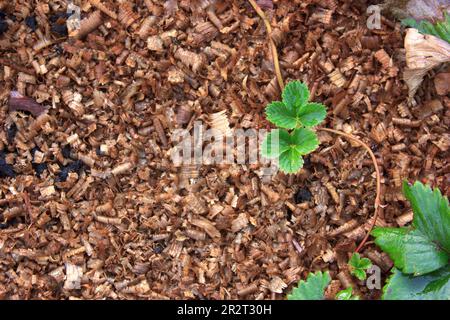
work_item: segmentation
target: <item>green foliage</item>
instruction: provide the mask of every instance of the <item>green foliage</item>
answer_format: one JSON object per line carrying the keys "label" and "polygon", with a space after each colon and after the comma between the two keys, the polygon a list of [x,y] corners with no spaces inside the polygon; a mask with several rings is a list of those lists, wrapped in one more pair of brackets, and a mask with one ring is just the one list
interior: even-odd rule
{"label": "green foliage", "polygon": [[406,274],[420,275],[428,273],[438,269],[446,265],[448,261],[448,255],[422,233],[418,230],[406,228],[376,228],[372,234],[376,239],[375,243],[386,252],[390,255],[397,268]]}
{"label": "green foliage", "polygon": [[359,296],[353,295],[352,293],[353,289],[352,287],[348,287],[347,289],[342,290],[336,294],[336,300],[360,300]]}
{"label": "green foliage", "polygon": [[[287,84],[282,93],[282,101],[276,101],[269,104],[266,108],[266,115],[268,120],[281,129],[277,129],[273,130],[268,134],[263,142],[261,150],[262,155],[267,158],[278,158],[281,170],[286,173],[294,173],[304,166],[302,156],[310,153],[318,147],[319,141],[315,132],[309,129],[321,123],[326,118],[326,108],[323,104],[309,102],[309,91],[306,85],[298,81],[292,81]],[[292,130],[291,132],[284,129]]]}
{"label": "green foliage", "polygon": [[450,269],[449,265],[450,251],[450,209],[448,199],[442,195],[438,189],[433,190],[419,182],[411,186],[404,182],[403,191],[406,197],[410,201],[414,214],[412,226],[408,228],[375,228],[372,233],[375,238],[375,243],[388,254],[394,262],[395,266],[391,277],[384,288],[383,299],[450,299]]}
{"label": "green foliage", "polygon": [[365,270],[369,269],[372,265],[370,259],[366,258],[361,258],[359,253],[354,253],[350,259],[349,261],[350,271],[352,275],[353,275],[360,280],[365,280],[367,276]]}
{"label": "green foliage", "polygon": [[328,272],[323,273],[320,271],[318,272],[309,274],[306,281],[300,280],[297,287],[293,289],[291,293],[287,297],[288,300],[323,300],[326,287],[330,284],[331,278]]}
{"label": "green foliage", "polygon": [[402,20],[402,24],[406,26],[418,29],[420,33],[425,34],[429,34],[437,37],[450,43],[450,16],[445,12],[443,21],[439,21],[434,24],[426,20],[417,21],[413,18],[409,18]]}
{"label": "green foliage", "polygon": [[450,299],[450,270],[448,266],[441,269],[423,276],[415,276],[404,274],[399,269],[394,268],[391,276],[384,288],[383,289],[382,300],[439,300]]}

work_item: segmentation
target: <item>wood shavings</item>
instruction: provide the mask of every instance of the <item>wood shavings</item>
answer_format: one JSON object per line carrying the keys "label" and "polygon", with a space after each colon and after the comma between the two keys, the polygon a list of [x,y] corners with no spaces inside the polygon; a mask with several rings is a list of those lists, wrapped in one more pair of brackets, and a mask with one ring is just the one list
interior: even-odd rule
{"label": "wood shavings", "polygon": [[[53,33],[50,17],[66,10],[66,3],[44,0],[37,3],[14,2],[1,10],[16,18],[1,38],[0,96],[2,124],[0,131],[0,244],[2,259],[0,266],[0,298],[15,299],[284,299],[293,285],[315,270],[329,270],[333,279],[329,292],[345,288],[337,275],[345,271],[349,256],[374,224],[385,226],[410,225],[411,215],[401,191],[401,181],[418,179],[447,190],[449,99],[443,94],[446,66],[430,71],[411,102],[401,76],[405,69],[405,50],[402,44],[403,32],[395,22],[383,17],[380,29],[366,29],[366,5],[348,0],[314,0],[307,2],[258,2],[262,7],[256,12],[251,4],[204,0],[162,2],[146,0],[121,7],[124,1],[83,1],[81,7],[81,28],[69,24],[67,36]],[[169,152],[178,144],[172,135],[179,129],[192,138],[198,122],[219,130],[219,137],[232,136],[235,130],[270,130],[263,108],[272,100],[279,100],[284,79],[298,79],[309,85],[311,100],[326,104],[329,114],[322,127],[316,128],[322,145],[311,155],[304,157],[304,168],[297,174],[264,176],[261,164],[247,164],[247,151],[255,151],[247,144],[245,163],[173,163]],[[360,251],[382,269],[382,277],[386,277],[393,263],[368,239]],[[329,129],[359,137],[373,154],[380,171],[380,206],[374,219],[373,205],[377,192],[372,161],[360,142],[321,129]],[[8,99],[12,89],[46,109],[41,113],[10,109]],[[31,32],[20,10],[37,14],[37,29]],[[364,300],[379,295],[379,290],[370,290],[352,280]]]}

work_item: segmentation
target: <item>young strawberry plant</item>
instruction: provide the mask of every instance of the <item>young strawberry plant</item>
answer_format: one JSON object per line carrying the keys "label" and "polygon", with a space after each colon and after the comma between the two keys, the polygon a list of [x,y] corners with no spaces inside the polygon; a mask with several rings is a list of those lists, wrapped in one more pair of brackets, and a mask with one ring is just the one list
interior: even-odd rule
{"label": "young strawberry plant", "polygon": [[375,243],[390,256],[394,263],[395,267],[383,290],[383,300],[409,300],[450,299],[450,267],[449,263],[450,253],[450,209],[448,199],[442,195],[437,188],[432,191],[430,187],[418,182],[411,186],[406,181],[403,185],[403,191],[406,197],[410,201],[414,215],[412,226],[400,228],[376,228],[371,232],[375,239]]}
{"label": "young strawberry plant", "polygon": [[366,258],[361,258],[359,253],[354,253],[350,259],[348,264],[349,264],[351,274],[353,275],[360,280],[365,280],[367,276],[365,270],[369,269],[372,265],[370,259]]}
{"label": "young strawberry plant", "polygon": [[303,156],[312,152],[319,147],[319,141],[316,134],[312,129],[323,121],[326,116],[326,109],[324,105],[319,103],[309,102],[310,94],[307,86],[299,81],[292,81],[286,85],[282,93],[282,101],[276,101],[269,104],[266,108],[266,115],[268,120],[279,128],[270,132],[266,137],[262,144],[261,152],[264,157],[271,159],[278,158],[281,171],[288,173],[294,173],[303,167]]}

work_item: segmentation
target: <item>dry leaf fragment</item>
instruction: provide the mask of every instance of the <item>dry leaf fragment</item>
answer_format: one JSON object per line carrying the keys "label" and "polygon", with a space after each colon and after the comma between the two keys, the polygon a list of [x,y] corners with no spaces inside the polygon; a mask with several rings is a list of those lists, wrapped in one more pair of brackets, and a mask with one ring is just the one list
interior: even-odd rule
{"label": "dry leaf fragment", "polygon": [[435,67],[443,63],[450,61],[450,44],[445,41],[431,35],[421,35],[418,30],[413,28],[408,28],[404,43],[406,51],[406,58],[407,68],[404,72],[404,79],[408,86],[409,90],[409,99],[412,100],[426,73]]}

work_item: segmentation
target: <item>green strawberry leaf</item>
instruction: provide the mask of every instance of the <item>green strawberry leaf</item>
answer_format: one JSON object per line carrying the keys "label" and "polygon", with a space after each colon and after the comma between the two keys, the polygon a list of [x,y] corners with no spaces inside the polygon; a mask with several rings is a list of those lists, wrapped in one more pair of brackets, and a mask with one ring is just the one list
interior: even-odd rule
{"label": "green strawberry leaf", "polygon": [[396,267],[406,274],[422,275],[436,270],[444,266],[448,263],[449,256],[419,230],[413,230],[405,228],[376,228],[372,231],[372,235],[376,238],[375,243],[384,251],[389,254]]}
{"label": "green strawberry leaf", "polygon": [[295,111],[289,108],[282,102],[271,102],[266,108],[265,112],[268,120],[277,126],[282,128],[291,129],[295,128],[300,123]]}
{"label": "green strawberry leaf", "polygon": [[295,145],[295,149],[302,155],[308,154],[317,149],[319,145],[319,141],[316,134],[312,130],[305,128],[300,128],[294,130],[291,135],[291,145]]}
{"label": "green strawberry leaf", "polygon": [[330,284],[331,278],[328,271],[323,274],[320,270],[319,272],[309,274],[306,281],[303,280],[299,281],[298,286],[292,290],[292,291],[287,297],[288,300],[324,300],[324,294],[326,287]]}
{"label": "green strawberry leaf", "polygon": [[352,270],[352,275],[353,275],[360,280],[365,280],[367,276],[367,275],[365,271],[360,269],[355,269],[357,270]]}
{"label": "green strawberry leaf", "polygon": [[321,123],[325,118],[327,113],[326,109],[324,105],[319,103],[307,103],[309,104],[302,105],[299,109],[297,115],[302,125],[309,127],[315,126]]}
{"label": "green strawberry leaf", "polygon": [[336,300],[360,300],[359,296],[353,295],[352,296],[352,291],[353,291],[352,287],[348,287],[347,289],[342,290],[336,294]]}
{"label": "green strawberry leaf", "polygon": [[413,225],[425,235],[429,239],[434,242],[444,251],[449,255],[450,253],[450,206],[447,198],[441,195],[440,191],[436,188],[433,192],[430,187],[423,184],[417,181],[414,185],[409,186],[407,182],[404,182],[403,187],[403,191],[406,197],[410,202],[414,213]]}
{"label": "green strawberry leaf", "polygon": [[291,110],[298,110],[299,107],[306,104],[309,100],[309,90],[307,86],[303,83],[299,81],[290,81],[285,87],[282,93],[282,99],[284,104]]}
{"label": "green strawberry leaf", "polygon": [[351,274],[352,274],[360,280],[365,280],[367,276],[365,270],[370,268],[372,265],[370,259],[366,258],[361,258],[359,253],[354,253],[350,259],[348,265],[349,263]]}
{"label": "green strawberry leaf", "polygon": [[360,264],[361,265],[359,265],[361,269],[365,269],[365,270],[370,268],[371,266],[372,268],[372,262],[367,258],[363,258],[362,260],[361,258]]}
{"label": "green strawberry leaf", "polygon": [[406,181],[403,185],[403,191],[406,197],[410,202],[414,213],[413,226],[416,229],[402,228],[375,228],[371,234],[376,238],[375,243],[388,253],[393,260],[396,267],[406,274],[421,275],[429,273],[447,265],[450,257],[450,210],[448,199],[442,196],[438,189],[432,191],[430,187],[418,182],[411,186]]}
{"label": "green strawberry leaf", "polygon": [[422,276],[415,277],[410,275],[405,275],[399,270],[395,268],[391,271],[393,272],[383,289],[382,300],[450,300],[450,265],[432,273]]}
{"label": "green strawberry leaf", "polygon": [[286,151],[290,148],[290,142],[291,138],[289,134],[286,130],[275,129],[268,133],[263,141],[261,149],[261,153],[263,157],[270,159],[276,158],[280,156],[280,154]]}
{"label": "green strawberry leaf", "polygon": [[279,157],[279,164],[281,171],[288,174],[291,173],[295,173],[300,169],[302,168],[304,163],[300,152],[294,147],[290,147],[287,151],[283,152]]}

